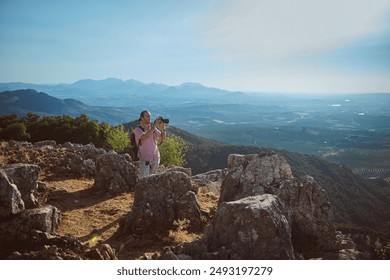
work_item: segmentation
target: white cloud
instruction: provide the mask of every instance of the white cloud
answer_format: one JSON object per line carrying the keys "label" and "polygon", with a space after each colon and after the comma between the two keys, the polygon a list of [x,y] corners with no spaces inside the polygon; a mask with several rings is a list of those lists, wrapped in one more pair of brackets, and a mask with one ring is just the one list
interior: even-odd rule
{"label": "white cloud", "polygon": [[355,39],[368,34],[381,28],[381,18],[390,7],[390,0],[323,0],[319,1],[309,0],[234,0],[218,11],[209,15],[207,22],[206,41],[224,57],[236,59],[245,57],[252,58],[274,55],[281,56],[299,52],[316,52],[339,47]]}

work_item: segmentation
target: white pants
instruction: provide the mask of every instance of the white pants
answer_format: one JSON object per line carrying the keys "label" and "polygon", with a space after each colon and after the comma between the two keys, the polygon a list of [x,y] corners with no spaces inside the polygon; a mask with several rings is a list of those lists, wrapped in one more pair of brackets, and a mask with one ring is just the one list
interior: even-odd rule
{"label": "white pants", "polygon": [[141,178],[144,177],[157,173],[158,168],[160,160],[159,159],[157,160],[153,160],[148,162],[146,161],[140,160],[140,176]]}

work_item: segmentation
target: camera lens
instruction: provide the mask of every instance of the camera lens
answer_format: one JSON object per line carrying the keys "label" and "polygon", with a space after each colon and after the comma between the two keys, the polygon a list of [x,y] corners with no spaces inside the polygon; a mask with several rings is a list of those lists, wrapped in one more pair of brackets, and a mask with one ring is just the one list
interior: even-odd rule
{"label": "camera lens", "polygon": [[163,117],[159,116],[158,119],[160,119],[163,123],[168,124],[169,123],[169,119],[164,119]]}

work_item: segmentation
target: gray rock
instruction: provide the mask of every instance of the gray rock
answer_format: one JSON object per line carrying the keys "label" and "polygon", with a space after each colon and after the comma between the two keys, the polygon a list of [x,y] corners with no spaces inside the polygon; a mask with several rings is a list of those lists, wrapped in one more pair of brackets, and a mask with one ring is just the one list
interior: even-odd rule
{"label": "gray rock", "polygon": [[127,192],[133,190],[135,185],[138,180],[138,173],[134,165],[130,162],[128,157],[125,155],[120,155],[116,153],[107,153],[101,155],[97,157],[96,166],[96,173],[95,177],[94,188],[107,192],[114,194],[118,194],[123,192]]}
{"label": "gray rock", "polygon": [[174,222],[182,221],[186,220],[189,221],[189,230],[200,230],[201,226],[201,213],[191,182],[190,177],[184,173],[175,171],[171,171],[160,174],[157,174],[142,178],[138,182],[135,186],[134,203],[131,212],[124,222],[123,229],[126,232],[166,232],[173,228]]}
{"label": "gray rock", "polygon": [[41,148],[46,146],[50,146],[52,148],[56,146],[57,145],[56,141],[52,140],[45,140],[43,141],[35,142],[34,145],[35,148]]}
{"label": "gray rock", "polygon": [[217,210],[216,214],[210,226],[206,228],[204,242],[208,248],[208,252],[202,256],[208,258],[212,252],[215,259],[294,259],[294,251],[291,236],[291,228],[292,218],[288,210],[284,204],[278,197],[268,194],[263,195],[248,197],[235,201],[223,203]]}
{"label": "gray rock", "polygon": [[26,208],[30,209],[38,207],[38,202],[34,195],[37,189],[38,184],[37,183],[41,169],[38,165],[18,163],[19,164],[12,164],[4,166],[3,168],[7,175],[17,187],[21,194]]}
{"label": "gray rock", "polygon": [[11,216],[20,212],[24,210],[25,206],[20,193],[16,185],[11,183],[7,175],[4,171],[0,169],[0,222],[3,218]]}
{"label": "gray rock", "polygon": [[283,180],[293,179],[291,168],[285,159],[271,150],[269,151],[255,155],[239,155],[233,154],[228,156],[228,166],[229,172],[224,181],[221,187],[220,203],[227,201],[233,201],[245,197],[268,193],[266,189],[267,187],[271,187],[280,184]]}
{"label": "gray rock", "polygon": [[28,209],[16,215],[11,219],[0,223],[0,246],[4,251],[0,253],[0,257],[4,252],[11,251],[15,248],[28,248],[36,245],[36,238],[33,233],[36,231],[49,233],[53,233],[58,228],[59,218],[59,210],[53,206],[47,206],[42,208]]}
{"label": "gray rock", "polygon": [[289,180],[282,183],[276,193],[292,212],[294,218],[293,227],[293,238],[295,249],[301,252],[316,251],[327,251],[336,249],[336,232],[333,212],[327,194],[315,181],[311,176],[305,176],[301,178]]}
{"label": "gray rock", "polygon": [[192,177],[191,179],[199,185],[199,192],[202,193],[208,193],[212,192],[215,196],[219,197],[220,195],[221,189],[221,185],[223,181],[228,173],[228,169],[220,169],[216,170],[212,170],[205,173],[198,174],[193,176]]}
{"label": "gray rock", "polygon": [[[334,218],[329,199],[326,193],[315,181],[312,177],[307,176],[297,179],[293,178],[290,167],[281,156],[272,151],[267,151],[258,155],[229,155],[229,169],[221,187],[220,203],[210,227],[208,227],[202,239],[173,250],[176,255],[185,254],[194,258],[213,259],[261,258],[268,259],[290,259],[295,258],[294,254],[300,258],[319,258],[336,259],[341,255],[345,257],[352,256],[351,250],[340,245],[336,236]],[[253,213],[269,213],[260,219]],[[263,243],[258,243],[255,236],[260,236]],[[258,248],[262,248],[255,253],[250,248]],[[273,226],[271,222],[281,226],[281,229]],[[341,254],[340,250],[350,250]],[[273,209],[268,212],[263,209]],[[262,202],[255,201],[261,198]],[[246,255],[245,251],[252,252]],[[258,206],[254,207],[251,202]]]}
{"label": "gray rock", "polygon": [[29,209],[22,212],[16,222],[14,218],[14,228],[19,228],[19,231],[23,232],[27,232],[32,229],[51,233],[55,231],[58,227],[59,223],[59,210],[55,207],[49,205],[41,208]]}
{"label": "gray rock", "polygon": [[167,171],[177,171],[182,172],[186,174],[191,177],[192,176],[192,172],[191,168],[187,168],[179,166],[172,165],[167,167]]}

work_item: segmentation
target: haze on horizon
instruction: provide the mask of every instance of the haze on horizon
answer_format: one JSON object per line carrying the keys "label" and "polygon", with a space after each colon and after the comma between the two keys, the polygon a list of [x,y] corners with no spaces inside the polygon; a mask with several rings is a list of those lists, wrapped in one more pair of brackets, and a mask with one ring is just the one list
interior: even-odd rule
{"label": "haze on horizon", "polygon": [[272,0],[205,0],[193,1],[165,0],[132,1],[118,0],[109,2],[101,0],[91,1],[0,0],[0,82],[55,83],[71,83],[83,79],[104,79],[113,77],[125,80],[134,79],[147,83],[158,83],[176,85],[187,82],[196,82],[207,86],[233,90],[256,92],[342,93],[383,92],[390,93],[390,0]]}

